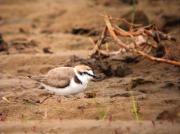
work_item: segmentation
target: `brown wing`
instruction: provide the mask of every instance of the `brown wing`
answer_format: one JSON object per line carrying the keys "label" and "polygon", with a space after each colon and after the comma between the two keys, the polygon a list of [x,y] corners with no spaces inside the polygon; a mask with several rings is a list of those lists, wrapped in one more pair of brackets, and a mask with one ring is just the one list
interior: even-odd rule
{"label": "brown wing", "polygon": [[59,67],[61,68],[56,68],[49,71],[43,80],[42,83],[46,84],[46,85],[55,87],[59,88],[63,88],[69,85],[70,83],[70,79],[74,77],[74,73],[73,68],[67,67]]}

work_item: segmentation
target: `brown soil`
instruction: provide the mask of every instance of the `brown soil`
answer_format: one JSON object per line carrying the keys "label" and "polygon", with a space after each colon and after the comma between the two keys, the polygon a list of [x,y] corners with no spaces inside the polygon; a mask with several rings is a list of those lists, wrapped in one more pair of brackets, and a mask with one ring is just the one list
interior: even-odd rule
{"label": "brown soil", "polygon": [[[9,44],[9,55],[4,52],[0,52],[0,133],[84,133],[112,133],[116,134],[127,133],[158,133],[156,134],[165,133],[180,133],[180,68],[171,65],[156,63],[143,59],[137,63],[131,63],[126,65],[132,69],[132,73],[124,77],[111,77],[98,82],[91,82],[88,87],[89,97],[83,98],[72,97],[68,98],[64,98],[60,101],[59,96],[54,96],[48,99],[42,104],[38,103],[48,96],[43,90],[39,88],[36,82],[25,76],[43,74],[55,67],[67,65],[70,58],[74,55],[85,58],[89,55],[93,47],[89,40],[89,36],[96,40],[104,25],[103,17],[99,16],[105,12],[117,18],[126,14],[132,9],[131,5],[121,3],[120,0],[90,0],[67,0],[5,0],[7,1],[0,0],[0,29],[4,39]],[[156,22],[161,29],[169,32],[178,39],[180,32],[179,24],[173,25],[168,25],[180,18],[179,13],[180,1],[147,0],[139,1],[137,8],[145,13],[148,17],[150,22]],[[138,109],[138,115],[140,118],[140,122],[136,122],[135,115],[132,110],[132,95],[135,97]],[[172,22],[165,23],[167,16],[176,16],[171,18]],[[6,96],[9,102],[2,98]]]}

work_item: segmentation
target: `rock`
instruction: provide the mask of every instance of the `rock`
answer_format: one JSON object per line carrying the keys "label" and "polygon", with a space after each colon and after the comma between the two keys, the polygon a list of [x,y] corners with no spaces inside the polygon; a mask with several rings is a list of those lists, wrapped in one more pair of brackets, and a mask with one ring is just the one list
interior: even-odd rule
{"label": "rock", "polygon": [[160,120],[175,121],[180,122],[179,111],[180,113],[180,108],[178,105],[177,107],[169,109],[170,110],[165,110],[158,114],[156,118],[156,120]]}
{"label": "rock", "polygon": [[180,88],[179,83],[178,82],[168,81],[164,81],[163,85],[161,87],[164,89],[173,90],[177,90],[175,89],[179,90]]}
{"label": "rock", "polygon": [[[159,24],[157,24],[161,30],[166,31],[164,32],[169,32],[172,28],[176,28],[176,27],[180,26],[180,16],[172,15],[162,15],[160,18],[161,22],[160,25],[161,23],[160,27]],[[159,22],[154,22],[157,23]]]}
{"label": "rock", "polygon": [[53,53],[50,49],[50,47],[45,47],[44,49],[43,47],[43,52],[49,54],[53,54]]}
{"label": "rock", "polygon": [[125,4],[131,5],[136,4],[138,4],[138,0],[118,0],[121,2]]}
{"label": "rock", "polygon": [[124,57],[121,61],[127,63],[138,63],[139,61],[138,57],[128,56]]}
{"label": "rock", "polygon": [[19,27],[19,32],[23,34],[29,34],[30,32],[28,30],[21,27],[20,29]]}
{"label": "rock", "polygon": [[107,76],[112,76],[113,74],[113,72],[110,65],[107,63],[107,64],[103,62],[99,65],[100,72],[101,70],[102,72],[103,73]]}
{"label": "rock", "polygon": [[140,92],[146,94],[150,94],[154,92],[155,91],[148,89],[150,88],[141,88],[137,90]]}
{"label": "rock", "polygon": [[[142,11],[141,10],[137,10],[136,12],[135,10],[134,23],[136,24],[149,25],[149,19],[147,15]],[[128,15],[131,15],[128,17],[131,17],[132,13],[132,12]]]}
{"label": "rock", "polygon": [[180,26],[180,19],[179,15],[175,15],[170,13],[171,14],[167,13],[169,14],[162,14],[162,12],[157,12],[156,14],[158,17],[158,19],[153,20],[152,24],[153,22],[158,28],[164,32],[167,32],[172,31],[173,28],[178,28],[176,27]]}
{"label": "rock", "polygon": [[119,65],[118,67],[117,65],[117,68],[111,70],[114,70],[114,76],[123,77],[124,77],[132,73],[132,71],[129,67],[125,66],[123,66]]}
{"label": "rock", "polygon": [[36,48],[37,46],[37,42],[33,40],[28,40],[25,38],[18,38],[11,40],[9,44],[9,53],[35,53],[37,52]]}
{"label": "rock", "polygon": [[175,87],[175,84],[169,81],[166,81],[164,86],[162,87],[165,88],[170,88]]}
{"label": "rock", "polygon": [[151,80],[146,80],[142,78],[137,78],[131,81],[131,88],[135,88],[140,85],[149,84],[153,84],[155,83]]}
{"label": "rock", "polygon": [[85,98],[95,98],[96,97],[96,93],[94,92],[87,92],[89,93],[85,93]]}
{"label": "rock", "polygon": [[140,95],[136,96],[136,99],[139,100],[143,100],[147,98],[147,95],[145,94]]}
{"label": "rock", "polygon": [[94,4],[99,5],[100,4],[106,6],[116,6],[122,4],[130,5],[137,4],[138,4],[138,0],[95,0]]}
{"label": "rock", "polygon": [[165,48],[163,45],[159,45],[155,50],[154,52],[153,52],[155,57],[161,58],[161,57],[165,56],[166,53]]}
{"label": "rock", "polygon": [[132,95],[128,92],[123,92],[125,93],[117,93],[110,96],[111,98],[118,97],[130,97]]}
{"label": "rock", "polygon": [[172,104],[170,105],[177,104],[178,104],[179,101],[175,99],[166,99],[163,101],[167,104]]}
{"label": "rock", "polygon": [[54,31],[50,29],[46,29],[48,28],[41,30],[41,33],[46,34],[52,34]]}
{"label": "rock", "polygon": [[8,46],[6,42],[5,42],[1,33],[0,34],[0,52],[3,51],[7,51],[8,50]]}
{"label": "rock", "polygon": [[94,36],[98,35],[98,32],[94,30],[93,30],[86,28],[76,27],[72,29],[71,32],[72,34],[79,35],[85,35]]}
{"label": "rock", "polygon": [[145,96],[143,96],[144,94],[137,91],[126,91],[122,89],[117,89],[119,90],[112,90],[108,91],[102,95],[104,96],[102,97],[108,97],[112,98],[119,97],[129,97],[133,95],[134,96],[137,98],[143,98],[144,97],[145,99]]}
{"label": "rock", "polygon": [[130,68],[123,64],[119,65],[121,63],[117,64],[105,63],[103,64],[101,64],[101,68],[100,68],[105,75],[107,76],[111,76],[124,77],[132,73],[132,70]]}
{"label": "rock", "polygon": [[77,34],[81,35],[89,33],[91,31],[89,29],[76,27],[77,28],[73,28],[71,32],[73,34]]}
{"label": "rock", "polygon": [[87,106],[81,105],[77,107],[77,109],[84,110],[86,107]]}
{"label": "rock", "polygon": [[168,32],[169,31],[173,28],[171,27],[176,27],[180,26],[180,17],[179,16],[169,15],[163,15],[162,17],[162,21],[165,23],[163,24],[161,29],[164,31]]}
{"label": "rock", "polygon": [[169,44],[167,43],[164,45],[166,50],[166,55],[164,57],[167,59],[178,61],[180,60],[180,43],[179,42],[175,43],[172,43],[174,44],[170,43]]}

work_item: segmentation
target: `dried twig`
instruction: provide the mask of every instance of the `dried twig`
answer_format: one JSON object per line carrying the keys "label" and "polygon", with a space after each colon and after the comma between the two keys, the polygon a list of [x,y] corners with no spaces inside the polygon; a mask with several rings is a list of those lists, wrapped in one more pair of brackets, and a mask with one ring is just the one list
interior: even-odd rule
{"label": "dried twig", "polygon": [[[166,63],[178,66],[180,66],[180,62],[162,58],[158,58],[151,55],[149,53],[151,50],[157,48],[160,41],[163,40],[176,41],[175,38],[174,38],[169,35],[162,33],[164,32],[159,31],[152,26],[141,27],[135,28],[130,31],[126,31],[122,29],[116,25],[114,25],[111,23],[112,17],[110,17],[106,15],[105,18],[106,27],[105,28],[103,31],[99,41],[96,44],[92,41],[96,48],[95,47],[95,52],[91,55],[95,55],[98,54],[98,56],[109,56],[121,54],[123,52],[127,52],[139,55],[151,60],[154,61]],[[101,50],[101,47],[102,43],[106,37],[107,35],[107,31],[109,34],[113,39],[119,46],[119,49],[120,50],[108,52],[110,51]],[[132,42],[133,43],[125,43],[118,37],[127,37],[131,38]],[[132,25],[133,24],[129,23],[123,19],[118,19],[130,25]],[[151,41],[149,44],[148,39],[150,38],[155,41],[152,43]]]}
{"label": "dried twig", "polygon": [[12,103],[7,99],[8,98],[4,96],[3,98],[2,96],[2,100],[6,101],[8,103]]}
{"label": "dried twig", "polygon": [[97,46],[100,50],[100,48],[105,38],[107,31],[107,27],[105,27],[100,38],[100,40],[98,40],[97,45]]}

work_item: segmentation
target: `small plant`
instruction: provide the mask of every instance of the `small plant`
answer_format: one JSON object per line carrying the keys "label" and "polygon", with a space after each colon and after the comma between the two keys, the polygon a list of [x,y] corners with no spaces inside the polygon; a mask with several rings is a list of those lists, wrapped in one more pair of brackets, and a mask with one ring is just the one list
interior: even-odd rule
{"label": "small plant", "polygon": [[98,102],[96,102],[95,98],[94,100],[96,105],[97,117],[98,119],[103,120],[107,119],[108,114],[110,109],[108,105],[107,107],[105,106],[100,105]]}
{"label": "small plant", "polygon": [[137,101],[136,101],[134,96],[132,92],[131,93],[131,97],[132,109],[131,110],[133,114],[133,116],[137,122],[138,121],[140,120],[139,115],[139,109]]}
{"label": "small plant", "polygon": [[102,110],[104,109],[99,109],[98,112],[98,118],[101,119],[105,119],[106,117],[106,111]]}

